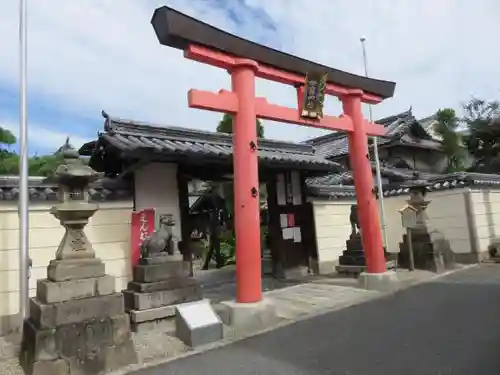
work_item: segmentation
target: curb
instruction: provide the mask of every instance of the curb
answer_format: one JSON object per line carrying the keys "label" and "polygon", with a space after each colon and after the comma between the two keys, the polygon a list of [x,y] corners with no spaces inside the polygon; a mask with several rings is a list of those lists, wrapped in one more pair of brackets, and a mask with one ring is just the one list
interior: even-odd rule
{"label": "curb", "polygon": [[[232,339],[222,339],[221,341],[198,348],[189,350],[174,357],[156,360],[142,364],[131,365],[107,374],[112,375],[124,375],[132,372],[155,367],[188,357],[201,354],[205,352],[224,347],[237,342],[252,338],[256,336],[306,320],[357,305],[369,302],[373,300],[390,296],[419,285],[435,281],[451,274],[479,267],[481,264],[472,264],[457,269],[453,269],[436,275],[424,280],[420,280],[400,287],[395,290],[386,292],[381,292],[365,290],[367,292],[367,298],[345,303],[339,305],[318,310],[308,314],[303,315],[293,319],[285,320],[275,325]],[[288,287],[291,288],[297,287],[298,285]]]}

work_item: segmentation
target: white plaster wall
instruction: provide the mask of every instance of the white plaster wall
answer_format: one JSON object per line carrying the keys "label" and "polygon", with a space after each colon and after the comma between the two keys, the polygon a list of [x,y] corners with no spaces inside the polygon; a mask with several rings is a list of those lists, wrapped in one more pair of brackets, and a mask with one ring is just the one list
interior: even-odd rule
{"label": "white plaster wall", "polygon": [[172,214],[176,224],[174,228],[174,234],[181,239],[181,222],[177,179],[177,164],[161,163],[152,163],[146,165],[135,172],[135,210],[139,211],[146,208],[155,208],[157,221],[162,214]]}
{"label": "white plaster wall", "polygon": [[[92,243],[98,257],[105,262],[107,273],[115,276],[117,290],[125,289],[127,281],[130,279],[131,271],[129,260],[130,246],[130,224],[132,209],[132,201],[125,202],[101,203],[99,209],[86,227],[85,232]],[[17,205],[13,203],[2,204],[0,206],[0,316],[17,314],[19,309],[19,222]],[[51,206],[37,204],[30,207],[29,217],[30,233],[30,256],[33,262],[31,277],[29,284],[31,297],[35,294],[37,280],[46,278],[46,268],[50,260],[54,258],[58,246],[65,231],[56,219],[48,212]]]}
{"label": "white plaster wall", "polygon": [[476,236],[476,245],[478,251],[487,251],[490,244],[496,244],[500,243],[500,191],[490,190],[475,190],[470,192],[474,217]]}
{"label": "white plaster wall", "polygon": [[[345,243],[349,236],[351,229],[349,218],[351,205],[355,203],[354,201],[324,201],[312,200],[316,239],[316,244],[318,251],[318,261],[321,271],[321,264],[333,262],[333,264],[338,264],[338,258],[342,253],[346,245]],[[333,268],[329,271],[334,271]]]}
{"label": "white plaster wall", "polygon": [[[350,206],[356,202],[352,200],[329,201],[321,200],[312,200],[316,233],[316,241],[318,253],[318,262],[338,262],[338,258],[346,247],[345,242],[348,238],[351,230],[349,220]],[[469,253],[471,250],[467,217],[465,205],[464,188],[439,192],[432,192],[427,195],[428,199],[432,201],[428,207],[429,227],[439,230],[450,242],[452,250],[456,253]],[[409,196],[388,197],[384,199],[386,219],[387,243],[387,250],[392,253],[399,253],[399,244],[402,240],[405,231],[402,227],[399,210],[405,205]],[[500,223],[500,194],[498,196],[498,223]]]}
{"label": "white plaster wall", "polygon": [[[466,208],[465,204],[464,189],[454,189],[428,193],[426,198],[431,201],[427,209],[427,213],[429,218],[428,225],[430,230],[435,229],[439,231],[449,240],[453,252],[458,253],[470,253],[471,249],[470,242]],[[388,251],[392,253],[399,253],[399,244],[405,231],[401,225],[401,220],[399,211],[406,203],[408,196],[389,197],[384,200],[386,219],[388,243]]]}

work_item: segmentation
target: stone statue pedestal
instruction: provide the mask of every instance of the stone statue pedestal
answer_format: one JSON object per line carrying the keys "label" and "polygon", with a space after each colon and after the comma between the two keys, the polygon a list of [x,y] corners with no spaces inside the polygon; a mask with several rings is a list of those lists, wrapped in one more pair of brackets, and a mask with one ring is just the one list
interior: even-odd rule
{"label": "stone statue pedestal", "polygon": [[38,281],[36,297],[30,299],[29,318],[24,321],[20,358],[20,363],[26,373],[32,375],[93,375],[103,373],[131,364],[137,363],[137,357],[131,336],[129,318],[125,311],[122,293],[116,293],[114,276],[105,275],[105,266],[100,259],[95,258],[95,253],[90,242],[85,235],[84,228],[90,218],[98,210],[98,206],[89,202],[88,183],[97,178],[98,174],[80,161],[77,151],[70,149],[63,151],[64,163],[56,169],[54,179],[59,185],[59,197],[60,203],[52,208],[51,212],[66,230],[54,258],[47,267],[47,279]]}
{"label": "stone statue pedestal", "polygon": [[[354,234],[351,234],[349,238],[346,242],[346,249],[339,258],[339,263],[336,267],[337,273],[343,274],[357,276],[366,270],[366,260],[362,242],[361,233],[358,232]],[[389,261],[386,263],[388,269],[394,267],[395,263],[394,261]],[[384,248],[384,252],[387,260],[388,254]]]}
{"label": "stone statue pedestal", "polygon": [[131,326],[133,331],[140,332],[158,329],[166,331],[175,329],[175,306],[182,303],[196,301],[202,299],[201,289],[197,281],[191,277],[191,265],[189,261],[180,260],[174,255],[158,255],[147,258],[143,258],[133,271],[133,281],[129,283],[127,289],[123,292],[125,299],[125,306],[130,315]]}
{"label": "stone statue pedestal", "polygon": [[100,260],[95,258],[76,260],[53,260],[48,267],[48,279],[38,280],[36,297],[30,300],[30,317],[24,323],[22,345],[20,356],[21,365],[27,374],[42,375],[96,374],[136,363],[137,358],[131,336],[129,321],[124,309],[123,296],[115,291],[115,280],[113,276],[106,275],[104,265]]}

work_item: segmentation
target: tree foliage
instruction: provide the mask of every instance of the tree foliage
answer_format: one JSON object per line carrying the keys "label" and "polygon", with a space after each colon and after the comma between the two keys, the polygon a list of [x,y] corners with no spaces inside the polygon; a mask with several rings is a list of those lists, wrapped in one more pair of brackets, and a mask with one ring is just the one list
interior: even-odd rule
{"label": "tree foliage", "polygon": [[[7,174],[13,170],[17,170],[16,163],[18,164],[18,160],[17,156],[14,152],[10,150],[10,147],[16,143],[16,138],[12,132],[0,126],[0,174]],[[5,173],[1,172],[5,171]]]}
{"label": "tree foliage", "polygon": [[[11,146],[15,144],[17,140],[13,133],[4,128],[0,127],[0,175],[19,175],[19,164],[20,156],[10,149]],[[45,155],[41,156],[35,155],[29,158],[28,163],[28,173],[32,176],[49,176],[53,171],[62,161],[62,156],[59,152],[52,155]]]}
{"label": "tree foliage", "polygon": [[[232,134],[233,132],[233,116],[230,114],[224,114],[223,118],[222,118],[217,127],[217,132],[225,133],[228,134]],[[256,124],[257,134],[258,138],[264,138],[264,129],[259,119],[256,120]]]}
{"label": "tree foliage", "polygon": [[460,120],[457,116],[455,110],[448,108],[437,111],[436,116],[437,122],[435,126],[435,131],[443,138],[443,153],[447,156],[448,162],[446,169],[447,173],[462,171],[464,168],[464,162],[467,156],[467,152],[463,144],[461,134],[457,132],[460,124]]}
{"label": "tree foliage", "polygon": [[16,138],[12,132],[11,131],[0,126],[0,148],[4,149],[16,143]]}
{"label": "tree foliage", "polygon": [[469,102],[463,105],[463,109],[464,115],[462,119],[468,130],[468,135],[464,140],[469,152],[474,158],[474,170],[489,173],[496,173],[500,172],[500,103],[497,101],[488,101],[476,98],[472,98]]}

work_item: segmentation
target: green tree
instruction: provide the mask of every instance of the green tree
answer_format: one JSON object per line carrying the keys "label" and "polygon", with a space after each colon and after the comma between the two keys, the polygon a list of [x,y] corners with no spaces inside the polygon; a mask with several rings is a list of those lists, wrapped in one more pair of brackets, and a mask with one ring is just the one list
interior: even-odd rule
{"label": "green tree", "polygon": [[29,174],[32,176],[42,176],[46,177],[51,176],[53,172],[63,161],[62,155],[59,153],[51,155],[44,155],[40,156],[36,155],[30,158],[29,159]]}
{"label": "green tree", "polygon": [[[230,114],[225,113],[221,121],[219,123],[216,130],[221,133],[232,134],[233,132],[233,116]],[[264,138],[264,129],[259,119],[257,119],[256,122],[257,134],[258,138]]]}
{"label": "green tree", "polygon": [[0,126],[0,149],[5,150],[3,149],[8,149],[11,145],[15,144],[17,140],[13,133],[11,131]]}
{"label": "green tree", "polygon": [[470,153],[474,158],[474,164],[471,170],[487,173],[496,173],[500,172],[500,103],[497,101],[489,101],[476,98],[472,98],[469,102],[463,105],[464,115],[462,119],[467,126],[468,132],[465,142]]}
{"label": "green tree", "polygon": [[18,169],[19,160],[17,156],[14,152],[10,150],[10,147],[16,143],[16,138],[12,132],[0,126],[0,174],[16,174]]}
{"label": "green tree", "polygon": [[[14,145],[17,141],[16,137],[7,129],[0,127],[0,175],[19,175],[19,155],[10,150],[10,146]],[[28,163],[28,171],[30,176],[49,176],[53,171],[62,161],[62,155],[59,151],[51,155],[43,155],[41,156],[35,155],[29,158]]]}
{"label": "green tree", "polygon": [[460,120],[457,116],[455,110],[450,108],[446,108],[438,111],[436,114],[437,123],[435,125],[435,132],[442,136],[443,141],[442,143],[443,151],[447,157],[448,161],[446,169],[446,172],[450,173],[464,170],[464,163],[468,153],[463,145],[461,134],[457,132],[458,128],[460,124]]}

